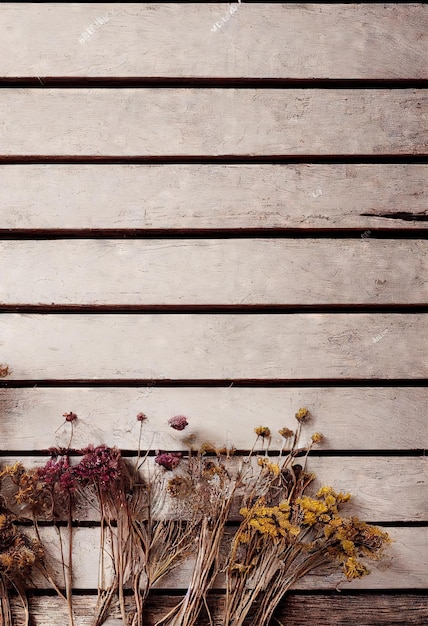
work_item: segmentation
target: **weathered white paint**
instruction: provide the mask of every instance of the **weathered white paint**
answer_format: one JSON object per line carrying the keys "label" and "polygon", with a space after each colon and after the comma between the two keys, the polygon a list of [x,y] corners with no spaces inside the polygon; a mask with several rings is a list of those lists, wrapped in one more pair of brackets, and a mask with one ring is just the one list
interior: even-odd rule
{"label": "weathered white paint", "polygon": [[8,241],[0,242],[0,266],[7,269],[0,278],[0,303],[5,304],[152,304],[156,305],[181,304],[325,304],[397,303],[428,303],[428,241],[360,240],[229,239],[225,240],[106,240]]}
{"label": "weathered white paint", "polygon": [[424,122],[427,94],[421,89],[388,90],[258,89],[135,89],[49,89],[43,90],[23,89],[1,89],[0,94],[0,118],[3,122],[0,132],[1,155],[78,155],[82,156],[171,155],[177,156],[208,155],[274,155],[385,154],[420,154],[425,152],[428,138]]}
{"label": "weathered white paint", "polygon": [[[417,378],[427,376],[428,344],[422,340],[427,330],[427,318],[422,314],[194,314],[97,314],[93,315],[75,314],[5,314],[0,317],[0,337],[3,362],[10,367],[10,380],[23,379],[148,378],[152,379],[307,378]],[[373,343],[373,337],[388,328],[388,334],[379,343]]]}
{"label": "weathered white paint", "polygon": [[[351,583],[344,581],[340,572],[328,575],[314,573],[302,578],[296,586],[296,589],[334,589],[338,584],[343,589],[426,588],[428,582],[427,551],[428,531],[427,527],[415,528],[404,527],[400,528],[388,528],[387,531],[393,540],[393,544],[387,548],[384,560],[369,562],[371,574]],[[99,530],[95,528],[76,528],[73,533],[75,550],[74,567],[74,586],[81,589],[97,587],[97,570],[94,564],[98,563],[99,549]],[[158,588],[184,588],[188,582],[191,570],[191,560],[189,559],[170,575],[160,581]],[[57,533],[54,528],[40,528],[43,540],[47,543],[50,554],[57,556],[56,568],[58,580],[61,580],[61,572]],[[41,588],[49,588],[48,584],[38,576],[34,586]],[[225,585],[220,577],[215,587],[219,588]],[[108,567],[108,557],[106,553],[106,567]]]}
{"label": "weathered white paint", "polygon": [[214,3],[189,4],[183,3],[108,3],[56,3],[40,4],[2,3],[0,27],[0,75],[5,76],[88,76],[199,77],[372,78],[427,78],[426,51],[428,26],[426,10],[422,3],[359,4],[335,5],[288,3],[267,6],[243,3],[237,12],[216,32],[213,25],[229,12],[229,5]]}
{"label": "weathered white paint", "polygon": [[[82,447],[89,443],[115,445],[123,449],[136,449],[139,433],[138,413],[145,412],[147,419],[141,433],[142,448],[187,449],[183,439],[188,433],[195,433],[199,440],[209,440],[217,445],[228,444],[242,450],[250,449],[254,442],[253,428],[265,424],[271,428],[273,449],[281,445],[277,431],[285,426],[294,430],[296,425],[294,414],[302,406],[310,408],[312,419],[302,431],[302,441],[306,441],[314,431],[322,431],[325,437],[321,449],[340,450],[395,450],[428,448],[428,430],[426,426],[427,389],[414,387],[286,388],[158,388],[149,386],[138,388],[103,387],[99,388],[41,388],[19,389],[7,388],[0,390],[1,450],[29,450],[46,449],[53,445],[67,446],[70,436],[70,425],[64,423],[63,413],[72,411],[78,415],[73,438],[73,446]],[[181,434],[169,427],[166,420],[178,414],[188,416],[189,428]]]}
{"label": "weathered white paint", "polygon": [[[425,191],[428,179],[428,165],[311,164],[283,165],[102,165],[94,163],[90,165],[0,165],[0,228],[181,228],[380,228],[421,227],[421,222],[410,218],[427,215]],[[400,219],[399,214],[407,214],[409,219]]]}

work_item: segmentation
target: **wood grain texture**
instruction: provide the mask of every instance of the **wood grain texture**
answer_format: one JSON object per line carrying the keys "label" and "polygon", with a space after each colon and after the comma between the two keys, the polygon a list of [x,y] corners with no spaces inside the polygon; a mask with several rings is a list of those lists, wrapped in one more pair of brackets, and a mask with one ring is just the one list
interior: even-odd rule
{"label": "wood grain texture", "polygon": [[[282,603],[276,616],[288,626],[326,626],[348,626],[358,615],[358,626],[425,626],[428,621],[428,594],[418,594],[406,593],[390,595],[380,593],[365,595],[354,595],[334,594],[314,595],[290,594]],[[55,623],[66,623],[67,617],[65,604],[55,597],[33,596],[30,600],[31,612],[34,618],[34,626],[51,626]],[[156,621],[177,604],[177,596],[162,595],[148,598],[146,621],[147,626],[154,626]],[[74,599],[74,612],[78,626],[91,626],[91,617],[95,608],[96,598],[89,596],[76,595]],[[210,605],[214,626],[222,626],[221,616],[224,598],[217,594],[210,594]],[[113,606],[110,619],[104,626],[122,626],[119,620],[120,614],[117,606]],[[23,626],[21,606],[15,600],[12,605],[16,626]],[[206,617],[202,615],[196,626],[206,626]],[[127,599],[127,606],[132,607],[131,599]]]}
{"label": "wood grain texture", "polygon": [[[213,441],[216,445],[231,444],[241,450],[250,449],[254,442],[253,428],[261,424],[268,424],[273,434],[272,448],[280,446],[276,433],[285,426],[295,429],[294,413],[303,405],[311,410],[312,420],[302,429],[303,442],[315,431],[322,431],[324,435],[323,450],[403,450],[428,448],[428,431],[426,421],[427,389],[414,387],[314,388],[167,388],[145,387],[131,389],[112,387],[90,388],[34,388],[27,389],[0,389],[1,450],[32,450],[48,449],[51,445],[67,446],[70,432],[67,427],[60,428],[64,412],[75,412],[79,419],[74,432],[73,442],[76,447],[83,447],[89,443],[114,445],[127,450],[136,449],[139,433],[136,415],[140,412],[147,414],[147,422],[142,432],[142,448],[153,446],[168,449],[186,449],[181,437],[168,426],[167,420],[177,414],[184,414],[189,420],[189,432],[197,434],[198,438]],[[27,428],[36,423],[38,428]]]}
{"label": "wood grain texture", "polygon": [[[308,471],[315,473],[317,477],[310,489],[315,492],[324,485],[330,485],[339,492],[352,493],[351,501],[343,507],[343,515],[350,516],[355,515],[373,523],[387,523],[428,522],[428,465],[425,457],[359,457],[350,455],[349,457],[310,457],[307,466]],[[167,473],[155,463],[154,457],[150,456],[144,464],[141,471],[143,477],[161,485],[171,477],[171,473]],[[47,453],[45,457],[37,457],[14,455],[1,458],[1,468],[19,461],[27,468],[43,466],[50,458]],[[82,522],[99,522],[100,516],[97,504],[84,502],[75,512],[75,520]],[[162,503],[162,513],[177,517],[176,504],[167,496]],[[228,463],[228,468],[232,474],[241,462],[238,456]],[[177,449],[178,446],[162,447],[163,441],[156,440],[155,435],[152,448]],[[232,521],[241,521],[239,514],[239,503],[229,516]],[[129,462],[133,465],[136,461],[136,457],[130,457]],[[86,439],[83,444],[93,443],[93,439]],[[73,456],[72,461],[77,463],[80,457]],[[179,475],[183,470],[179,468],[177,471]],[[253,466],[257,467],[255,458]],[[135,441],[139,440],[136,434]],[[200,441],[206,441],[201,437]]]}
{"label": "wood grain texture", "polygon": [[292,165],[102,165],[10,165],[0,165],[0,229],[119,228],[130,229],[239,228],[362,228],[411,228],[423,225],[422,219],[428,220],[428,214],[425,189],[428,183],[428,165],[339,165],[302,164]]}
{"label": "wood grain texture", "polygon": [[428,132],[423,120],[427,110],[427,95],[423,90],[413,89],[394,90],[250,89],[125,89],[39,89],[1,89],[0,94],[0,143],[2,156],[27,155],[125,156],[130,155],[150,156],[251,155],[409,154],[425,154],[428,141]]}
{"label": "wood grain texture", "polygon": [[[67,5],[34,3],[24,7],[19,3],[2,3],[0,37],[0,76],[11,76],[172,77],[379,78],[427,78],[426,53],[428,25],[427,13],[422,3],[359,4],[341,5],[302,4],[262,5],[189,4],[75,3]],[[220,24],[217,31],[213,28],[216,23]]]}
{"label": "wood grain texture", "polygon": [[0,280],[0,304],[145,305],[204,305],[309,304],[428,303],[428,242],[373,240],[367,237],[359,240],[276,239],[181,240],[127,240],[6,241],[0,243],[0,267],[7,268]]}
{"label": "wood grain texture", "polygon": [[[406,527],[386,529],[394,542],[386,549],[384,558],[378,562],[370,561],[370,575],[349,583],[344,580],[340,571],[317,571],[299,580],[295,588],[301,590],[318,589],[333,590],[339,586],[344,589],[399,589],[426,588],[428,584],[428,555],[426,550],[428,539],[428,527],[411,528]],[[99,528],[73,528],[74,566],[74,587],[78,589],[97,589],[97,569],[94,565],[98,563],[99,551]],[[40,533],[50,562],[54,568],[56,580],[61,584],[62,570],[60,558],[58,531],[52,527],[42,527]],[[190,578],[192,566],[192,562],[190,558],[178,568],[159,582],[158,588],[185,588]],[[34,574],[34,587],[45,589],[50,587],[42,577]],[[106,582],[108,582],[109,563],[107,550],[106,552],[105,568]],[[224,580],[221,574],[213,587],[220,588],[224,587]],[[62,528],[63,539],[66,546],[68,529]]]}
{"label": "wood grain texture", "polygon": [[421,340],[425,336],[428,322],[424,314],[270,314],[226,314],[222,315],[190,314],[86,315],[82,314],[3,314],[0,319],[0,338],[2,349],[2,362],[9,365],[10,379],[148,379],[188,379],[273,378],[296,379],[345,378],[422,378],[427,375],[428,345]]}

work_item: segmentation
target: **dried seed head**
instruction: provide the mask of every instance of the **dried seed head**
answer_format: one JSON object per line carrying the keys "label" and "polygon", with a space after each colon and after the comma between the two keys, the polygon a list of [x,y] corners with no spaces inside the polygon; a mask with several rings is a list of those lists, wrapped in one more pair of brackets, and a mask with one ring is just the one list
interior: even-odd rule
{"label": "dried seed head", "polygon": [[191,488],[191,483],[186,477],[182,476],[175,476],[169,480],[167,486],[167,490],[171,497],[179,499],[185,497],[190,494]]}
{"label": "dried seed head", "polygon": [[137,421],[143,422],[143,421],[147,420],[147,416],[143,413],[141,412],[139,413],[138,413],[136,417]]}
{"label": "dried seed head", "polygon": [[309,415],[309,410],[306,408],[300,408],[295,415],[295,417],[297,420],[297,421],[301,423],[307,419]]}
{"label": "dried seed head", "polygon": [[182,415],[178,415],[169,419],[168,422],[171,428],[180,431],[184,430],[188,425],[188,422],[186,417]]}
{"label": "dried seed head", "polygon": [[314,434],[313,432],[311,439],[313,443],[321,443],[325,438],[323,434],[319,432],[315,432]]}
{"label": "dried seed head", "polygon": [[67,422],[72,422],[76,420],[77,419],[77,415],[75,413],[71,412],[67,413],[65,413],[64,412],[63,417],[65,417]]}
{"label": "dried seed head", "polygon": [[269,428],[269,427],[264,426],[260,426],[256,428],[255,427],[254,431],[258,437],[267,438],[268,438],[271,436],[271,432]]}
{"label": "dried seed head", "polygon": [[0,365],[0,377],[5,377],[10,373],[8,365],[2,366],[4,365]]}
{"label": "dried seed head", "polygon": [[291,438],[294,434],[294,432],[288,428],[283,428],[278,431],[280,435],[286,439]]}

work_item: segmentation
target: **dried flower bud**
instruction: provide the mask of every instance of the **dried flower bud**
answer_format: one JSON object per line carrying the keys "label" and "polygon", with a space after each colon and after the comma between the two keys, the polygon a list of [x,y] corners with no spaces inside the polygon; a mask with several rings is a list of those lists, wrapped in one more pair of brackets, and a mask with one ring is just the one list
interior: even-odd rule
{"label": "dried flower bud", "polygon": [[67,422],[72,422],[76,420],[77,419],[77,415],[75,413],[71,412],[67,413],[65,413],[64,412],[63,417],[65,417]]}
{"label": "dried flower bud", "polygon": [[296,414],[295,413],[295,417],[300,423],[306,420],[309,415],[309,410],[306,408],[300,408]]}
{"label": "dried flower bud", "polygon": [[283,428],[278,431],[280,435],[286,439],[291,438],[294,434],[294,432],[288,428]]}
{"label": "dried flower bud", "polygon": [[186,417],[182,415],[178,415],[173,417],[168,420],[168,424],[174,429],[180,431],[184,430],[188,425],[188,422]]}
{"label": "dried flower bud", "polygon": [[141,413],[138,413],[136,417],[137,421],[143,422],[144,421],[148,418],[147,417],[144,413],[140,412]]}
{"label": "dried flower bud", "polygon": [[323,434],[319,432],[315,432],[314,434],[313,432],[311,439],[313,443],[321,443],[324,439],[325,438]]}
{"label": "dried flower bud", "polygon": [[181,453],[160,453],[155,457],[155,462],[165,468],[165,469],[170,471],[176,468],[180,462],[182,455]]}
{"label": "dried flower bud", "polygon": [[9,373],[9,368],[6,364],[5,366],[1,365],[0,366],[0,377],[6,377]]}
{"label": "dried flower bud", "polygon": [[258,437],[267,438],[268,438],[271,436],[271,432],[269,428],[269,427],[264,426],[260,426],[256,428],[255,427],[254,431]]}

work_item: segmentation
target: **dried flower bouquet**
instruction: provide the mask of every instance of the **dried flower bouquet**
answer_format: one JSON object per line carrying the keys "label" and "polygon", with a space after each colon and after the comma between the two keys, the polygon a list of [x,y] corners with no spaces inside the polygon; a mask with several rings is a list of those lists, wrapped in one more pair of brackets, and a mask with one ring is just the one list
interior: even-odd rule
{"label": "dried flower bouquet", "polygon": [[[73,517],[78,504],[96,502],[100,517],[100,556],[98,600],[92,624],[98,626],[106,621],[117,601],[124,626],[144,626],[146,598],[159,581],[186,560],[191,569],[186,594],[157,622],[157,626],[195,626],[200,618],[213,625],[208,591],[222,576],[226,590],[222,619],[223,626],[268,626],[278,605],[295,581],[319,567],[339,565],[348,580],[367,575],[364,558],[379,559],[389,538],[385,532],[354,517],[343,516],[342,511],[350,497],[326,485],[315,491],[312,486],[315,476],[307,470],[307,459],[312,447],[322,441],[323,435],[315,432],[307,445],[299,447],[302,425],[310,416],[307,408],[296,412],[296,429],[281,428],[282,445],[279,451],[270,451],[271,433],[268,426],[255,427],[256,441],[248,454],[235,455],[232,448],[218,448],[208,441],[197,444],[194,436],[186,437],[189,453],[155,451],[140,452],[140,443],[147,416],[139,413],[140,435],[136,460],[123,458],[119,449],[102,445],[75,451],[71,447],[77,417],[73,412],[64,415],[71,431],[68,448],[51,450],[51,459],[41,468],[26,470],[20,463],[4,468],[0,473],[0,626],[12,626],[8,589],[13,586],[22,598],[27,626],[29,615],[25,592],[25,582],[33,569],[38,568],[67,603],[70,626],[74,625],[72,597],[73,581]],[[39,520],[65,521],[68,535],[66,549],[59,522],[58,528],[64,576],[62,585],[56,580],[42,544],[38,526]],[[186,417],[179,415],[169,419],[169,426],[178,433],[190,426]],[[27,537],[15,523],[24,517],[33,521],[34,539]],[[134,600],[131,606],[124,598],[130,592]],[[71,462],[72,453],[79,456]]]}

